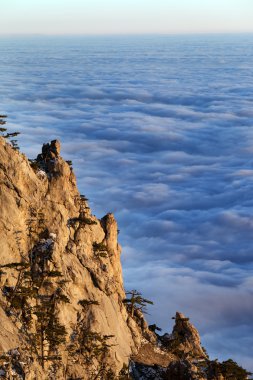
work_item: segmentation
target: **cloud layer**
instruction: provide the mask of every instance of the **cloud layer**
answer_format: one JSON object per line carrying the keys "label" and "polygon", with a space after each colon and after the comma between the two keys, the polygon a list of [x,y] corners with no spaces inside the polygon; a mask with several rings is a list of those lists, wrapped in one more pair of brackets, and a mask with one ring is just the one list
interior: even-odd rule
{"label": "cloud layer", "polygon": [[21,130],[20,147],[30,157],[35,157],[40,150],[42,143],[58,137],[62,142],[62,156],[72,160],[81,192],[88,196],[93,211],[100,217],[108,211],[114,212],[119,223],[125,281],[127,289],[138,288],[146,297],[155,300],[154,308],[150,307],[148,319],[167,330],[171,328],[171,318],[177,309],[187,314],[200,330],[204,344],[213,357],[224,359],[231,357],[253,371],[251,349],[253,309],[253,259],[252,250],[253,228],[253,117],[252,104],[253,82],[253,36],[193,37],[49,38],[31,38],[27,39],[1,38],[0,77],[1,112],[9,113],[9,130]]}

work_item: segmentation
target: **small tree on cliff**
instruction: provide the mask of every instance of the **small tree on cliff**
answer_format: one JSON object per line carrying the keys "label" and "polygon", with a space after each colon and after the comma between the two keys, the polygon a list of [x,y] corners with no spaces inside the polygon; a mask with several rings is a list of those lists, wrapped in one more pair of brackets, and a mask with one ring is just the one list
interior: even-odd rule
{"label": "small tree on cliff", "polygon": [[0,125],[2,125],[6,124],[6,121],[3,119],[7,118],[7,115],[0,115]]}
{"label": "small tree on cliff", "polygon": [[[8,116],[6,115],[0,115],[0,126],[2,126],[6,124],[6,120],[4,119]],[[4,137],[3,135],[4,131],[5,133],[7,129],[3,127],[0,127],[0,132],[2,137]]]}
{"label": "small tree on cliff", "polygon": [[[17,136],[21,133],[19,132],[15,132],[7,133],[7,129],[4,127],[1,127],[2,126],[3,126],[7,123],[6,122],[7,115],[0,115],[0,130],[0,136],[6,139],[12,138]],[[19,150],[18,143],[17,145],[17,140],[14,139],[10,141],[11,145],[12,145],[13,149],[18,150]]]}
{"label": "small tree on cliff", "polygon": [[126,292],[126,295],[130,296],[122,301],[127,304],[129,308],[130,313],[133,318],[134,314],[135,309],[136,310],[140,310],[144,313],[146,313],[146,308],[147,304],[149,304],[153,305],[153,302],[147,299],[143,298],[141,293],[136,290],[133,290]]}
{"label": "small tree on cliff", "polygon": [[29,263],[25,262],[12,262],[14,263],[10,263],[3,265],[1,265],[0,268],[10,269],[13,270],[17,271],[18,274],[15,286],[4,286],[3,290],[3,294],[7,297],[8,303],[8,309],[11,309],[13,307],[18,309],[23,307],[27,300],[25,299],[30,296],[31,296],[32,292],[31,293],[27,291],[28,287],[27,289],[26,283],[28,280],[27,272],[26,271],[29,267]]}
{"label": "small tree on cliff", "polygon": [[148,327],[150,331],[154,332],[159,331],[159,332],[162,331],[162,328],[159,327],[155,324],[151,324],[153,325],[149,325]]}
{"label": "small tree on cliff", "polygon": [[62,302],[67,303],[69,302],[68,298],[63,294],[61,292],[58,288],[53,294],[49,295],[37,295],[37,304],[34,308],[33,314],[37,317],[35,338],[36,344],[40,353],[40,361],[43,369],[45,360],[59,360],[60,358],[57,354],[59,345],[65,342],[67,333],[64,325],[62,325],[59,321],[56,311],[57,304]]}

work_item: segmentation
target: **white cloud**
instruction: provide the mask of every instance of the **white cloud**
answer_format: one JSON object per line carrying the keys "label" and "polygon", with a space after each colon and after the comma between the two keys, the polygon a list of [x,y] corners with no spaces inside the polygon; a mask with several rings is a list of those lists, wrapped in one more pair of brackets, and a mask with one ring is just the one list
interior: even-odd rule
{"label": "white cloud", "polygon": [[[252,333],[252,283],[253,261],[252,255],[253,209],[252,184],[252,115],[250,111],[253,83],[252,51],[247,48],[248,39],[242,35],[235,43],[228,37],[219,41],[221,49],[217,50],[217,39],[192,39],[160,37],[141,40],[113,39],[68,39],[37,40],[0,41],[1,48],[0,73],[2,111],[9,113],[9,129],[22,131],[19,139],[21,147],[30,157],[35,157],[43,143],[55,138],[62,140],[62,156],[72,160],[81,192],[88,196],[94,213],[100,217],[108,211],[115,212],[121,230],[119,237],[124,249],[122,256],[127,287],[139,288],[147,297],[155,300],[151,318],[165,329],[169,327],[169,318],[178,309],[189,315],[204,335],[204,343],[214,356],[234,357],[249,366],[247,354],[238,354],[238,346],[252,348],[246,336]],[[222,340],[222,345],[217,344],[218,339]]]}

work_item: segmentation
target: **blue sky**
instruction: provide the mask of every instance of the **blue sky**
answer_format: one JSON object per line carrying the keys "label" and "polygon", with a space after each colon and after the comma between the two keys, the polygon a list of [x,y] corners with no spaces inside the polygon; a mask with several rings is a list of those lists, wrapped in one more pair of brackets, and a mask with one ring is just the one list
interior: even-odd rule
{"label": "blue sky", "polygon": [[253,12],[253,0],[146,0],[30,0],[1,0],[1,17],[0,34],[32,34],[36,33],[51,34],[100,34],[157,33],[191,33],[236,32],[253,32],[252,16]]}

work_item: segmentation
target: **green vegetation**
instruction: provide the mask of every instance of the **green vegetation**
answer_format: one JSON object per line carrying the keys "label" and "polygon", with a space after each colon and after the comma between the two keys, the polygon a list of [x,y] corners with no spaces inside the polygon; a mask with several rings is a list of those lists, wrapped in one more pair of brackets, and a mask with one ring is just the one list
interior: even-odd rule
{"label": "green vegetation", "polygon": [[153,302],[147,299],[143,298],[141,293],[136,290],[132,290],[127,292],[126,291],[126,295],[129,295],[130,297],[123,300],[123,303],[126,303],[131,316],[133,317],[134,316],[134,312],[135,310],[139,310],[144,313],[146,313],[146,308],[147,304],[149,304],[153,305]]}
{"label": "green vegetation", "polygon": [[252,373],[248,372],[231,359],[227,359],[229,360],[220,363],[216,360],[212,361],[209,362],[209,372],[208,379],[213,377],[211,376],[216,376],[223,375],[224,379],[235,380],[244,380],[248,379],[250,374]]}
{"label": "green vegetation", "polygon": [[202,349],[207,358],[208,360],[209,358],[209,356],[206,349],[204,348],[206,347],[201,346]]}
{"label": "green vegetation", "polygon": [[43,212],[34,208],[30,206],[29,208],[29,212],[30,216],[26,221],[28,237],[30,238],[31,245],[33,245],[36,240],[36,239],[45,237],[48,235],[48,231],[46,227],[46,223],[47,221]]}
{"label": "green vegetation", "polygon": [[17,143],[17,140],[15,139],[11,140],[10,139],[11,146],[12,144],[13,149],[18,150],[20,149]]}
{"label": "green vegetation", "polygon": [[104,356],[105,353],[108,352],[108,348],[113,346],[112,345],[112,344],[108,342],[115,336],[111,335],[102,335],[96,332],[92,332],[91,330],[87,328],[82,330],[78,337],[79,349],[78,349],[81,354],[86,357],[86,359],[88,362],[95,358],[98,359],[98,357]]}
{"label": "green vegetation", "polygon": [[[7,117],[7,115],[0,115],[0,125],[4,125],[6,124],[6,120],[5,120]],[[0,132],[2,137],[5,137],[4,134],[7,130],[6,128],[2,127],[0,127]]]}
{"label": "green vegetation", "polygon": [[148,326],[149,330],[153,332],[158,331],[159,331],[159,332],[163,330],[155,324],[153,324]]}
{"label": "green vegetation", "polygon": [[80,220],[81,224],[93,225],[98,223],[97,222],[91,219],[86,217],[82,217]]}
{"label": "green vegetation", "polygon": [[36,173],[41,168],[40,165],[36,159],[28,159],[29,162],[31,167],[34,171]]}
{"label": "green vegetation", "polygon": [[[67,366],[72,364],[70,362],[75,362],[81,358],[83,363],[86,367],[90,368],[89,373],[89,379],[96,380],[116,380],[116,379],[111,369],[107,367],[106,360],[106,356],[108,353],[110,348],[115,345],[110,341],[115,337],[112,335],[103,335],[98,332],[92,331],[86,324],[85,320],[80,320],[77,324],[71,336],[71,342],[68,348],[68,362]],[[94,363],[99,363],[99,368],[94,367]]]}
{"label": "green vegetation", "polygon": [[78,222],[81,226],[86,225],[92,225],[97,224],[97,222],[92,220],[92,219],[82,216],[80,217],[70,218],[68,221],[68,227],[75,225]]}
{"label": "green vegetation", "polygon": [[72,166],[73,164],[71,160],[66,160],[66,162],[69,166],[72,170]]}
{"label": "green vegetation", "polygon": [[81,193],[80,198],[81,202],[88,202],[89,199],[84,195],[82,194]]}
{"label": "green vegetation", "polygon": [[60,289],[57,289],[53,294],[49,295],[38,295],[36,300],[37,304],[33,309],[33,314],[37,316],[36,327],[36,332],[34,336],[37,348],[39,353],[39,357],[42,367],[44,368],[45,360],[59,360],[61,359],[57,353],[58,346],[66,342],[66,337],[67,333],[64,325],[60,324],[59,320],[56,313],[56,307],[58,303],[69,302],[65,295],[62,294]]}
{"label": "green vegetation", "polygon": [[[5,264],[0,267],[8,271],[16,272],[16,281],[14,286],[9,286],[5,284],[2,290],[7,301],[5,308],[7,315],[15,317],[15,319],[22,323],[22,329],[25,333],[31,349],[32,353],[36,355],[43,367],[46,360],[52,362],[61,360],[58,351],[59,346],[66,342],[66,332],[65,328],[60,322],[58,316],[58,306],[63,303],[68,303],[69,299],[63,292],[62,287],[62,281],[57,282],[57,279],[62,277],[61,272],[54,269],[50,271],[48,262],[52,261],[53,247],[49,240],[41,239],[33,248],[29,253],[29,257],[25,259],[21,251],[20,252],[22,259],[20,262],[14,262]],[[41,214],[37,212],[36,219],[36,224],[40,225],[40,220],[44,220]],[[28,236],[31,236],[31,227],[28,231]],[[16,238],[18,245],[21,239]],[[16,236],[19,237],[18,230]],[[54,284],[51,280],[54,279]],[[48,292],[45,291],[49,288]]]}
{"label": "green vegetation", "polygon": [[[12,138],[17,136],[21,133],[19,132],[13,132],[9,133],[7,132],[7,128],[3,127],[0,127],[0,136],[6,139]],[[13,149],[18,150],[20,150],[19,149],[16,138],[12,140],[10,140],[11,146],[12,144]],[[0,125],[2,125],[2,126],[6,124],[6,121],[7,115],[0,115]]]}
{"label": "green vegetation", "polygon": [[34,295],[34,290],[31,285],[29,276],[30,272],[25,270],[29,267],[29,263],[23,262],[18,263],[14,262],[13,263],[9,263],[1,266],[1,268],[12,269],[18,272],[17,279],[15,286],[9,286],[5,285],[3,288],[3,293],[6,297],[8,303],[6,311],[9,312],[12,308],[16,309],[20,309],[22,312],[22,317],[27,324],[29,324],[31,319],[31,313],[30,308],[28,305],[28,299]]}
{"label": "green vegetation", "polygon": [[[62,366],[60,351],[60,347],[66,344],[67,332],[64,325],[60,321],[58,312],[61,306],[69,301],[63,290],[66,281],[62,278],[62,274],[56,267],[53,260],[54,242],[49,236],[44,215],[40,210],[30,207],[27,222],[27,234],[31,247],[26,255],[22,250],[22,231],[15,231],[15,237],[16,245],[21,257],[20,261],[8,263],[0,266],[0,276],[8,275],[8,278],[13,278],[11,287],[6,281],[2,289],[6,302],[4,306],[6,314],[10,316],[14,323],[18,322],[22,326],[21,329],[24,333],[30,348],[30,357],[37,357],[42,367],[45,368],[45,362],[49,362],[53,372]],[[80,324],[75,336],[68,347],[69,356],[78,360],[82,357],[85,365],[92,365],[91,379],[116,379],[112,370],[106,366],[106,356],[109,350],[114,344],[111,343],[112,335],[101,335],[87,327],[84,320]],[[87,314],[91,305],[98,306],[99,302],[95,300],[83,299],[78,302],[82,307],[81,315]],[[98,253],[105,248],[100,243],[93,247]],[[97,223],[82,216],[81,222],[91,224]],[[99,370],[95,369],[94,363],[99,363]]]}

